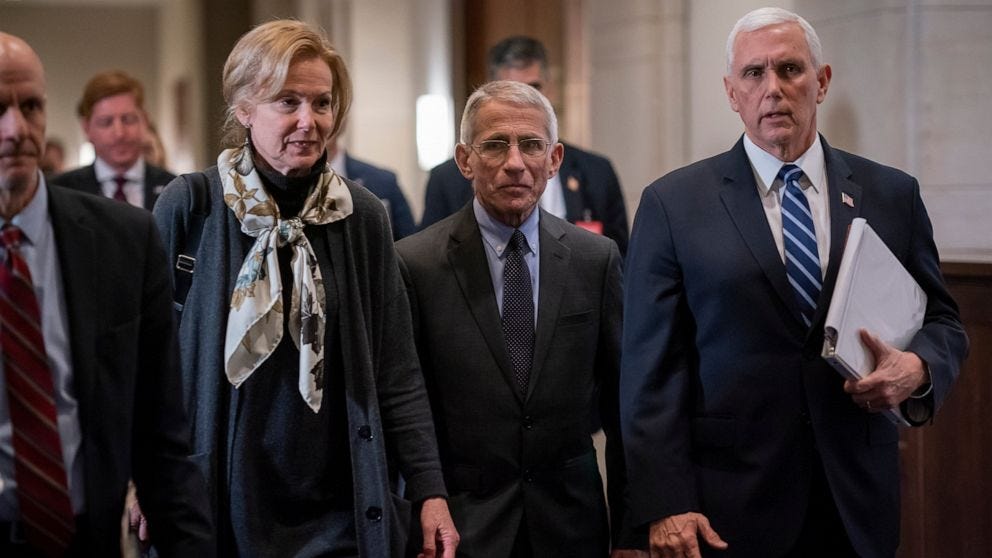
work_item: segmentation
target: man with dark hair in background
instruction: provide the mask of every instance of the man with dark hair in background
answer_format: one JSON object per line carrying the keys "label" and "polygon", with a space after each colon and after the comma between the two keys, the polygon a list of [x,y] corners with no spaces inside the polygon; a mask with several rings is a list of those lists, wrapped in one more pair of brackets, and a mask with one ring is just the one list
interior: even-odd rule
{"label": "man with dark hair in background", "polygon": [[[620,184],[612,165],[608,159],[563,142],[564,154],[559,173],[548,182],[547,189],[540,200],[540,206],[553,215],[613,239],[622,255],[626,253],[628,238],[628,221]],[[549,80],[548,59],[545,48],[538,40],[524,36],[512,36],[501,41],[490,50],[488,60],[489,80],[509,80],[527,83],[545,94]],[[461,174],[453,158],[431,169],[425,193],[425,209],[420,225],[422,229],[456,212],[472,199],[473,193],[470,181]]]}
{"label": "man with dark hair in background", "polygon": [[121,70],[110,70],[94,75],[86,85],[77,111],[83,131],[93,146],[96,157],[94,163],[57,176],[53,181],[66,187],[119,200],[150,210],[162,190],[175,176],[164,169],[148,164],[142,156],[147,132],[147,116],[143,107],[144,95],[142,83]]}

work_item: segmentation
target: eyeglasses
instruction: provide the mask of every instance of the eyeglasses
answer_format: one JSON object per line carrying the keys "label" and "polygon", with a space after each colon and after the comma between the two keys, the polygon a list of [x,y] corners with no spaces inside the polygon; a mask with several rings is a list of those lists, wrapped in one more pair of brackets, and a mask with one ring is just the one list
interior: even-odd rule
{"label": "eyeglasses", "polygon": [[535,158],[546,154],[550,144],[547,140],[537,138],[520,139],[517,143],[511,143],[504,140],[487,140],[471,146],[482,158],[490,160],[503,160],[507,155],[511,146],[516,146],[523,156]]}

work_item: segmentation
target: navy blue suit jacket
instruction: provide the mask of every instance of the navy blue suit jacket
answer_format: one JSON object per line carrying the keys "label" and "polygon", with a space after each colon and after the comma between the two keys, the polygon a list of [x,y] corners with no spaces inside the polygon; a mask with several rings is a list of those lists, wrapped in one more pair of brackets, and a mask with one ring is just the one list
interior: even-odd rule
{"label": "navy blue suit jacket", "polygon": [[[615,241],[621,254],[626,254],[629,235],[627,214],[618,178],[609,160],[599,155],[582,150],[569,144],[565,144],[564,157],[559,171],[566,207],[566,220],[573,223],[585,219],[602,222],[604,235]],[[423,229],[462,208],[473,196],[471,182],[462,175],[453,158],[431,170],[426,188],[424,214],[419,228]]]}
{"label": "navy blue suit jacket", "polygon": [[[64,173],[52,179],[53,183],[72,189],[102,196],[103,194],[100,184],[97,180],[94,165],[90,164]],[[144,208],[150,211],[153,207],[159,195],[167,184],[176,177],[171,173],[158,167],[145,163]]]}
{"label": "navy blue suit jacket", "polygon": [[409,205],[398,184],[396,174],[352,157],[345,153],[345,172],[349,179],[364,187],[370,191],[382,201],[388,202],[387,207],[391,223],[394,242],[417,231]]}
{"label": "navy blue suit jacket", "polygon": [[[933,405],[938,406],[946,397],[968,347],[955,304],[943,285],[932,229],[915,179],[905,173],[829,147],[824,139],[831,231],[829,263],[812,329],[805,328],[771,233],[742,140],[730,151],[670,173],[645,188],[636,217],[626,264],[624,333],[621,390],[623,432],[635,524],[646,524],[667,516],[694,510],[704,513],[731,548],[719,556],[775,556],[790,550],[801,530],[808,503],[811,472],[818,457],[854,550],[864,557],[893,557],[899,541],[898,429],[882,415],[865,412],[842,390],[843,378],[821,358],[824,319],[833,290],[848,225],[854,217],[864,217],[929,296],[924,326],[908,347],[928,364],[933,378]],[[853,207],[841,202],[842,192],[852,197]]]}

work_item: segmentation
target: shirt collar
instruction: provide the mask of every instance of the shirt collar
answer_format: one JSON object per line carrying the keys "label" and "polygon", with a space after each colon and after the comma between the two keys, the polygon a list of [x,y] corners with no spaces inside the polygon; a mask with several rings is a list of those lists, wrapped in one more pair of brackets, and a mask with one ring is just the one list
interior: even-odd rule
{"label": "shirt collar", "polygon": [[[475,196],[473,200],[473,210],[483,238],[495,252],[501,259],[515,229],[500,222],[491,217]],[[530,215],[518,228],[524,235],[531,252],[537,253],[538,245],[538,236],[540,212],[540,207],[536,205]]]}
{"label": "shirt collar", "polygon": [[[34,196],[22,210],[11,219],[10,223],[20,228],[25,239],[30,245],[35,245],[41,237],[45,226],[48,213],[48,206],[47,187],[43,173],[38,171],[39,182]],[[6,225],[7,221],[0,217],[0,226]]]}
{"label": "shirt collar", "polygon": [[[118,174],[110,165],[98,157],[94,162],[94,169],[96,176],[98,182],[106,182],[114,179]],[[138,160],[128,169],[122,175],[130,182],[144,183],[144,158],[139,156]]]}
{"label": "shirt collar", "polygon": [[744,148],[757,178],[759,190],[765,196],[771,191],[781,167],[785,164],[795,164],[801,168],[807,180],[802,181],[803,186],[811,185],[817,192],[821,191],[826,182],[825,160],[822,145],[819,134],[815,135],[814,143],[795,161],[784,162],[759,147],[745,134],[744,139]]}

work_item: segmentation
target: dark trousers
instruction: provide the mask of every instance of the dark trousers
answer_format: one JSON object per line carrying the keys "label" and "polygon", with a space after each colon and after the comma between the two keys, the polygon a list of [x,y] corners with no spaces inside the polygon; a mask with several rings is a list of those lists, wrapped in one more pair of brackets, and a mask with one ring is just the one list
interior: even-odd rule
{"label": "dark trousers", "polygon": [[827,482],[821,461],[817,455],[811,481],[809,505],[801,533],[793,549],[787,554],[785,558],[838,558],[857,557],[848,537]]}

